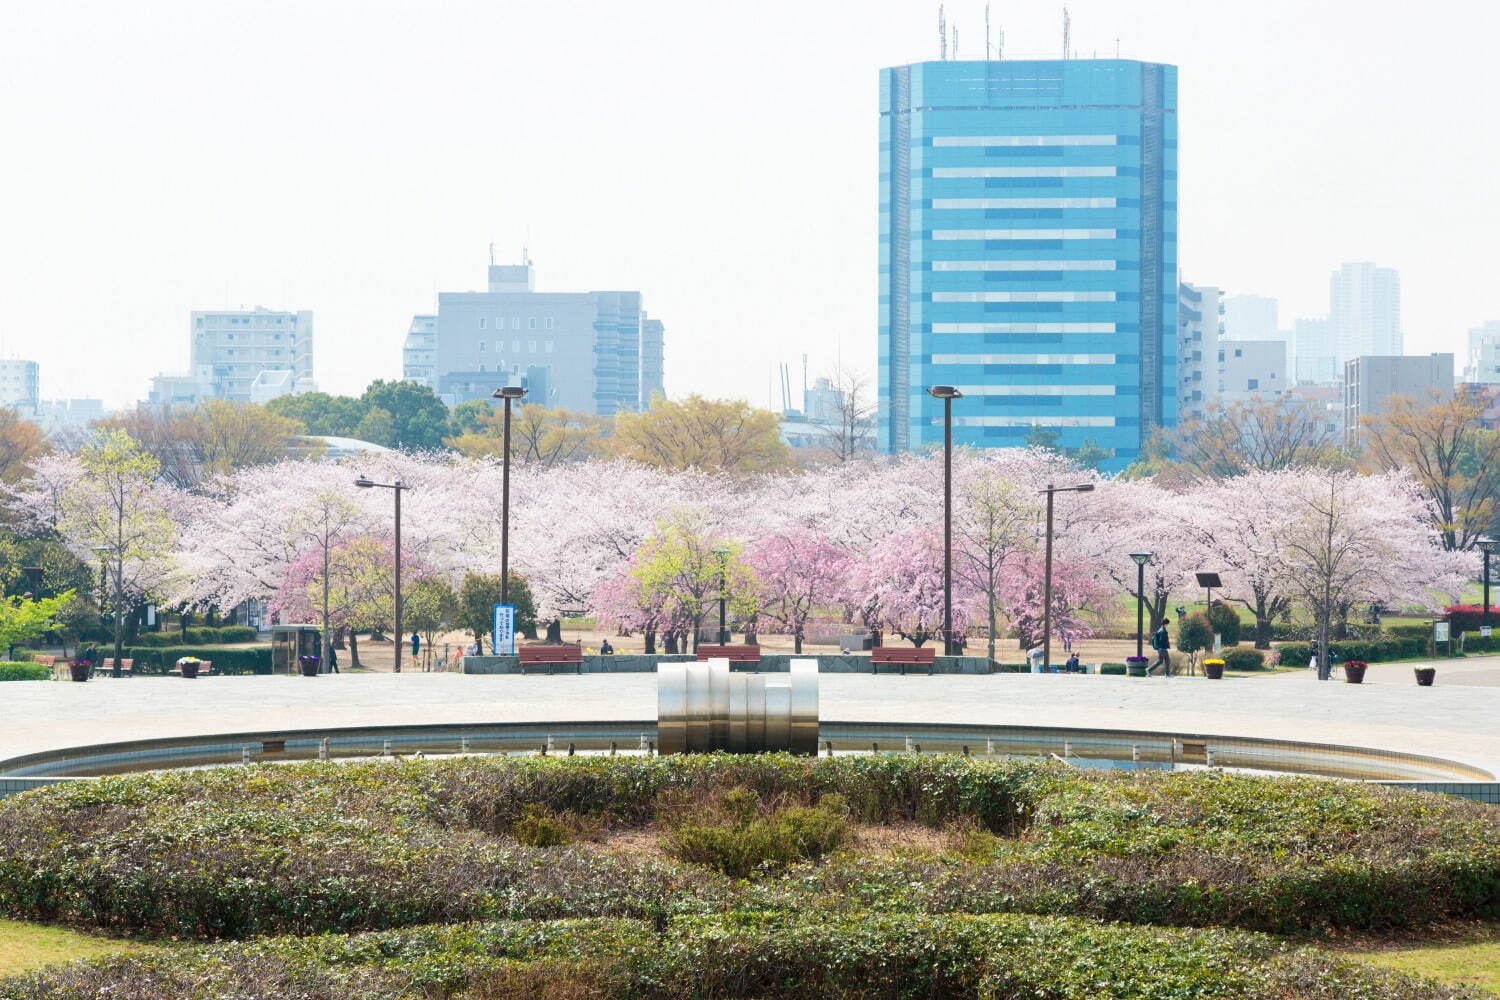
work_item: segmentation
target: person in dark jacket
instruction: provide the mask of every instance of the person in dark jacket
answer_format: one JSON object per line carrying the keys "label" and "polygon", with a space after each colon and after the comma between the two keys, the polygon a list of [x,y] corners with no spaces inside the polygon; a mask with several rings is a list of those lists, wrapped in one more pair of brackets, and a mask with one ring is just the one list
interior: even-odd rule
{"label": "person in dark jacket", "polygon": [[1170,674],[1170,639],[1167,627],[1171,620],[1165,617],[1157,630],[1152,635],[1151,640],[1152,648],[1157,652],[1157,659],[1152,665],[1152,671],[1160,666],[1163,677]]}

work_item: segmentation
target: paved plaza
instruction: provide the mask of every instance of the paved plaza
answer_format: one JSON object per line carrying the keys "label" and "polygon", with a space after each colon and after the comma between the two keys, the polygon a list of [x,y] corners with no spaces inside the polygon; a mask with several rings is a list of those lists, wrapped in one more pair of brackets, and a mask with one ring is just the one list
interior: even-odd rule
{"label": "paved plaza", "polygon": [[[1304,672],[1212,682],[1196,677],[1163,679],[1056,675],[922,676],[821,674],[821,716],[825,721],[1082,727],[1173,732],[1325,742],[1427,754],[1469,763],[1500,775],[1500,657],[1439,662],[1438,686],[1417,688],[1409,664],[1374,665],[1364,686],[1318,682]],[[362,726],[621,721],[653,721],[656,717],[656,679],[654,674],[495,676],[408,673],[327,676],[97,679],[88,683],[16,682],[0,685],[0,761],[39,751],[140,739]]]}

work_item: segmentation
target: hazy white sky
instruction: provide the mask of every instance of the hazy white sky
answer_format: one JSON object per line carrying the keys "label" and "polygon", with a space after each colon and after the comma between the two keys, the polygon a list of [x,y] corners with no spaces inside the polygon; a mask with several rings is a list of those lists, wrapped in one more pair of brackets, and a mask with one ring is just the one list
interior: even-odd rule
{"label": "hazy white sky", "polygon": [[[44,397],[98,395],[117,405],[145,396],[151,374],[187,368],[189,309],[255,305],[315,311],[317,382],[328,391],[356,393],[372,378],[399,375],[401,341],[412,314],[435,308],[435,291],[481,288],[490,240],[504,263],[529,246],[542,291],[637,287],[667,330],[667,389],[766,400],[773,364],[811,354],[814,374],[837,359],[873,372],[876,319],[878,68],[936,56],[936,3],[761,0],[757,3],[414,0],[2,0],[0,25],[0,352],[40,361]],[[1500,227],[1500,127],[1493,59],[1500,32],[1500,2],[1451,0],[1399,5],[1352,0],[1070,0],[1075,52],[1128,55],[1180,66],[1181,262],[1187,280],[1279,296],[1284,320],[1325,312],[1328,275],[1340,261],[1369,259],[1402,272],[1407,351],[1458,350],[1467,328],[1500,315],[1495,246]],[[1056,55],[1061,49],[1061,3],[995,1],[992,17],[1012,54]],[[948,2],[963,58],[982,55],[983,0]]]}

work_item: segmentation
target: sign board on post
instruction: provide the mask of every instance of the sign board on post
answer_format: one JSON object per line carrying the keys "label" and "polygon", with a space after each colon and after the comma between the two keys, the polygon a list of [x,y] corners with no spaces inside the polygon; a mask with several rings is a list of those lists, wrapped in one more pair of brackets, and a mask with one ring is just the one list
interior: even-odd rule
{"label": "sign board on post", "polygon": [[516,651],[515,646],[515,606],[511,604],[494,604],[493,609],[492,634],[492,655],[514,655]]}
{"label": "sign board on post", "polygon": [[1434,641],[1439,642],[1445,642],[1449,641],[1449,622],[1434,622]]}
{"label": "sign board on post", "polygon": [[1492,634],[1492,627],[1487,625],[1480,626],[1480,636],[1483,638],[1489,638]]}

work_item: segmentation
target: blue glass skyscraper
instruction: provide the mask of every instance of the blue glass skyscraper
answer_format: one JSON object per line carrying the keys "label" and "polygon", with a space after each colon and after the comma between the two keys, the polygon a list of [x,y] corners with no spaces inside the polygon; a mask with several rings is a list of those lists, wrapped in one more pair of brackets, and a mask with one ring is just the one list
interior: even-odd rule
{"label": "blue glass skyscraper", "polygon": [[925,394],[931,384],[957,385],[968,397],[955,405],[955,442],[978,447],[1023,445],[1035,428],[1057,431],[1059,446],[1073,450],[1089,440],[1112,453],[1104,468],[1117,471],[1135,459],[1152,427],[1171,425],[1176,412],[1177,202],[1176,70],[1173,66],[1118,60],[924,62],[881,71],[881,178],[879,372],[879,444],[886,451],[918,450],[942,440],[942,402]]}

